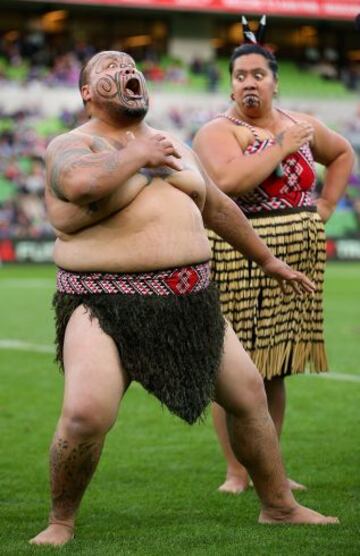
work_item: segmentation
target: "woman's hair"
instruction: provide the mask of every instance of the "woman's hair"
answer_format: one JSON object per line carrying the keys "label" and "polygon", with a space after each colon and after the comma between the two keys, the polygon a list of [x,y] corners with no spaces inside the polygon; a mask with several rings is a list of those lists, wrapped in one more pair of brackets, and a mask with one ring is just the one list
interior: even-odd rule
{"label": "woman's hair", "polygon": [[258,54],[262,56],[267,60],[269,67],[273,74],[274,78],[278,78],[278,64],[274,54],[259,44],[245,43],[235,49],[232,54],[230,58],[229,65],[229,71],[231,76],[232,74],[235,60],[240,57],[245,55],[254,54]]}

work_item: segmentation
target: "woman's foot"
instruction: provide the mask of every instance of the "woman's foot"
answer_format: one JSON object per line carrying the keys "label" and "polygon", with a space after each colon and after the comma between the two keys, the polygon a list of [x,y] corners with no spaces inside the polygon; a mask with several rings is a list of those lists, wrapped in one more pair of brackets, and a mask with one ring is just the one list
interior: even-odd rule
{"label": "woman's foot", "polygon": [[29,541],[30,544],[37,545],[44,545],[61,546],[65,544],[74,538],[74,526],[63,523],[50,523],[46,529],[41,532],[36,536]]}
{"label": "woman's foot", "polygon": [[[307,490],[307,487],[304,485],[293,480],[289,478],[286,480],[288,481],[288,485],[291,490],[298,491],[303,491]],[[249,486],[252,487],[254,486],[252,480],[249,481]]]}
{"label": "woman's foot", "polygon": [[293,480],[289,478],[287,479],[289,488],[292,490],[302,491],[307,490],[307,487],[304,485]]}
{"label": "woman's foot", "polygon": [[226,493],[236,494],[240,494],[249,488],[249,477],[247,473],[242,474],[236,475],[228,474],[225,481],[218,489],[218,491]]}

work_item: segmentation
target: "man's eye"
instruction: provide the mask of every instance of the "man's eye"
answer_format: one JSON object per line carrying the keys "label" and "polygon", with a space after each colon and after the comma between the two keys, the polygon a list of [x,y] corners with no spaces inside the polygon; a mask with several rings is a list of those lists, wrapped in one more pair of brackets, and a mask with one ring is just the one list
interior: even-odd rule
{"label": "man's eye", "polygon": [[237,76],[238,80],[240,81],[244,81],[245,76],[242,74],[241,74]]}
{"label": "man's eye", "polygon": [[255,75],[256,79],[260,80],[261,79],[263,78],[263,74],[261,73],[256,73]]}
{"label": "man's eye", "polygon": [[116,63],[112,62],[110,63],[109,63],[107,67],[112,69],[113,68],[117,67],[116,66]]}

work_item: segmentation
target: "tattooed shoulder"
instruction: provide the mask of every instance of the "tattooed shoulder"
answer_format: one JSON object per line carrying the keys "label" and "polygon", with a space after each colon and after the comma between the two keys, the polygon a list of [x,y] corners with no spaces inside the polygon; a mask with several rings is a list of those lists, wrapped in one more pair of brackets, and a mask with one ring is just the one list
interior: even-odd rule
{"label": "tattooed shoulder", "polygon": [[91,136],[91,138],[90,149],[95,152],[99,152],[108,151],[110,146],[108,141],[103,138],[99,136]]}
{"label": "tattooed shoulder", "polygon": [[124,145],[119,141],[110,137],[104,137],[93,135],[91,137],[90,149],[97,153],[100,152],[108,151],[112,149],[120,150],[124,148]]}
{"label": "tattooed shoulder", "polygon": [[48,178],[48,182],[51,190],[57,198],[64,201],[68,200],[63,190],[61,182],[61,174],[81,156],[89,154],[89,149],[83,141],[81,141],[73,135],[67,134],[58,137],[49,144],[46,157],[46,163]]}

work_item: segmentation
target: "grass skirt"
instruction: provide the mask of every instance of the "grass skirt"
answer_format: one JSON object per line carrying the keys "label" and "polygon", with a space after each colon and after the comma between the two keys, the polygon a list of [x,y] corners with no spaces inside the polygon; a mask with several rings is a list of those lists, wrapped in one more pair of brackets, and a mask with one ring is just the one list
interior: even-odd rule
{"label": "grass skirt", "polygon": [[316,292],[312,295],[297,296],[289,287],[285,296],[281,291],[276,281],[266,276],[255,263],[247,260],[213,232],[209,230],[209,237],[213,252],[212,265],[212,278],[218,286],[223,314],[232,325],[238,337],[264,378],[269,379],[278,375],[301,373],[307,368],[318,373],[328,369],[323,336],[323,315],[322,302],[324,271],[326,258],[324,226],[317,212],[302,211],[288,214],[256,217],[251,219],[252,226],[263,239],[274,254],[294,268],[303,272],[316,284]]}
{"label": "grass skirt", "polygon": [[214,396],[215,385],[223,351],[224,333],[224,319],[221,313],[217,289],[213,284],[206,289],[185,295],[155,296],[112,294],[91,294],[83,295],[56,293],[53,301],[56,317],[57,360],[63,369],[63,345],[66,326],[74,310],[80,305],[84,305],[91,316],[97,318],[103,331],[113,339],[117,346],[123,366],[132,379],[141,383],[146,390],[157,397],[170,411],[191,424],[201,417],[205,409]]}

